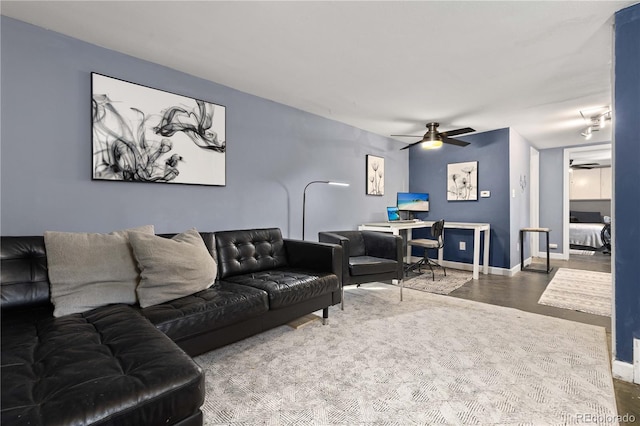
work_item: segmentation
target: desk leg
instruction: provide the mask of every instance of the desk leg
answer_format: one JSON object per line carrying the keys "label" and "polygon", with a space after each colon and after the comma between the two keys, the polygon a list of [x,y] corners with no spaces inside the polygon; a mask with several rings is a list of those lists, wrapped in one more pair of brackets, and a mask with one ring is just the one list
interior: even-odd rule
{"label": "desk leg", "polygon": [[520,246],[520,258],[521,262],[520,263],[521,267],[520,269],[521,271],[524,270],[525,265],[524,264],[524,252],[523,248],[524,236],[524,231],[522,230],[520,230],[519,240]]}
{"label": "desk leg", "polygon": [[[406,229],[407,240],[411,239],[411,229]],[[410,248],[407,244],[407,262],[411,261],[410,260]],[[398,229],[393,229],[393,235],[400,235],[400,230]],[[396,285],[400,283],[402,285],[402,281],[399,282],[398,280],[394,279],[393,278],[392,283],[392,284]],[[401,302],[402,300],[402,287],[401,288]]]}
{"label": "desk leg", "polygon": [[479,268],[480,246],[480,229],[474,229],[474,237],[473,246],[474,244],[473,253],[473,279],[477,280],[479,277]]}
{"label": "desk leg", "polygon": [[546,235],[546,249],[547,261],[547,265],[546,272],[549,273],[551,269],[550,266],[550,261],[549,242],[549,233],[547,230]]}
{"label": "desk leg", "polygon": [[[411,248],[407,243],[406,252],[406,261],[407,263],[411,263]],[[406,240],[407,242],[412,239],[412,229],[406,229]],[[398,232],[396,235],[399,235],[399,229]]]}
{"label": "desk leg", "polygon": [[484,249],[483,270],[483,274],[487,275],[489,272],[489,265],[490,243],[490,230],[485,230],[484,233]]}

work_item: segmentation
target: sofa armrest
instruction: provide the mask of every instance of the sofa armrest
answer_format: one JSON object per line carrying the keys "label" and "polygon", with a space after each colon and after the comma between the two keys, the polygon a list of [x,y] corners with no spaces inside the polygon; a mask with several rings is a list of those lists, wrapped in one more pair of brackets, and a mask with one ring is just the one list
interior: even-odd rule
{"label": "sofa armrest", "polygon": [[336,233],[330,232],[319,232],[318,235],[319,241],[324,243],[339,244],[342,248],[342,286],[350,284],[349,264],[350,244],[349,239],[342,235]]}
{"label": "sofa armrest", "polygon": [[288,239],[284,239],[284,246],[287,254],[288,264],[291,267],[312,270],[312,271],[332,273],[338,277],[340,283],[342,283],[343,273],[342,259],[343,260],[342,246],[335,244],[307,241]]}

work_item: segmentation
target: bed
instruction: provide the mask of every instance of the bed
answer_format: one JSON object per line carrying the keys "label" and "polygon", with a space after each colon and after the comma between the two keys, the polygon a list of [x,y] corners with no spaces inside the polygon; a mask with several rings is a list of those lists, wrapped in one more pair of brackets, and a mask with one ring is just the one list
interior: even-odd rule
{"label": "bed", "polygon": [[588,212],[570,211],[569,241],[570,246],[591,247],[597,250],[603,248],[603,243],[601,234],[604,226],[602,215],[598,212]]}

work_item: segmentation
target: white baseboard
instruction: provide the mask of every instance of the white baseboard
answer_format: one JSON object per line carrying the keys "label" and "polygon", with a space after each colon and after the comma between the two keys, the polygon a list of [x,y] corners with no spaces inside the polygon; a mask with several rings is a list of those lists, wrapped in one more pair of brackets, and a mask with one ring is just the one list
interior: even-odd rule
{"label": "white baseboard", "polygon": [[632,364],[617,360],[612,361],[612,373],[613,377],[618,379],[632,383],[634,379],[634,368],[633,364]]}
{"label": "white baseboard", "polygon": [[[442,263],[444,267],[461,270],[472,271],[473,269],[473,264],[460,262],[450,261],[444,260]],[[503,275],[512,276],[511,270],[503,268],[489,266],[488,273],[492,275]],[[482,266],[480,266],[480,275],[482,275]]]}
{"label": "white baseboard", "polygon": [[[550,259],[563,260],[568,260],[568,256],[567,256],[563,253],[555,253],[551,252],[549,253],[549,257]],[[536,254],[533,257],[539,258],[543,260],[546,260],[546,252],[540,252]]]}
{"label": "white baseboard", "polygon": [[[507,273],[509,274],[504,274],[510,277],[516,275],[519,271],[520,273],[521,268],[520,264],[517,264],[509,270],[504,270],[509,272]],[[530,263],[531,265],[531,258],[527,259],[525,259],[525,266],[528,266]]]}
{"label": "white baseboard", "polygon": [[[520,270],[520,265],[519,263],[513,267],[509,269],[489,266],[488,271],[489,275],[513,276],[517,274]],[[457,262],[453,261],[443,260],[442,265],[447,268],[469,271],[473,271],[473,264],[469,263]],[[415,262],[423,258],[421,257],[411,256],[410,262]],[[531,265],[532,261],[531,257],[525,260],[525,266]],[[480,266],[480,275],[482,275],[482,266]]]}
{"label": "white baseboard", "polygon": [[634,383],[639,384],[640,384],[640,339],[634,338],[634,346],[633,344],[634,352],[634,362],[633,366],[634,370]]}

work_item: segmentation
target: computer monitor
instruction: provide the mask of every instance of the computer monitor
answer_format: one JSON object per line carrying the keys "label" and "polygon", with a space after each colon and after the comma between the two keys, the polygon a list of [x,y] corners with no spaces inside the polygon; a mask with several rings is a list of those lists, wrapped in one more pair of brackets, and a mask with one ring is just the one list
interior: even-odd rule
{"label": "computer monitor", "polygon": [[397,206],[399,210],[415,212],[429,212],[429,193],[401,192],[397,192]]}

